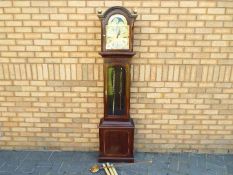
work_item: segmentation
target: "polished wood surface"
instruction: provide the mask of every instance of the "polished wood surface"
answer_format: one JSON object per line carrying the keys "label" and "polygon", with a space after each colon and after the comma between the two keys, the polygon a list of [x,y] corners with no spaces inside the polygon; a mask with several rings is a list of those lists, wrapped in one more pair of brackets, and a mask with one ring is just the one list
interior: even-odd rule
{"label": "polished wood surface", "polygon": [[102,162],[106,161],[121,162],[134,162],[133,153],[134,129],[134,124],[132,119],[128,121],[106,121],[102,119],[99,127],[100,129],[99,135],[100,139],[100,150],[99,161]]}
{"label": "polished wood surface", "polygon": [[116,58],[120,58],[123,57],[121,58],[129,57],[127,58],[132,57],[136,54],[135,52],[125,51],[126,52],[118,51],[105,52],[107,51],[103,52],[99,52],[99,54],[103,57],[110,58],[108,57]]}
{"label": "polished wood surface", "polygon": [[[133,51],[133,36],[134,22],[136,18],[136,13],[131,14],[128,10],[122,7],[117,6],[109,8],[105,13],[99,13],[98,15],[101,21],[101,50],[100,54],[104,59],[104,115],[99,124],[100,153],[98,161],[101,162],[107,161],[116,162],[134,162],[134,155],[133,157],[134,149],[134,123],[130,116],[130,59],[136,54]],[[124,16],[127,21],[127,25],[129,26],[129,49],[106,49],[106,26],[110,17],[115,14],[119,14]],[[119,75],[125,76],[123,78],[119,78]],[[122,84],[125,88],[119,88]],[[121,74],[119,74],[119,69],[120,67]],[[121,94],[119,98],[119,96],[117,93]],[[119,106],[122,107],[119,110]]]}

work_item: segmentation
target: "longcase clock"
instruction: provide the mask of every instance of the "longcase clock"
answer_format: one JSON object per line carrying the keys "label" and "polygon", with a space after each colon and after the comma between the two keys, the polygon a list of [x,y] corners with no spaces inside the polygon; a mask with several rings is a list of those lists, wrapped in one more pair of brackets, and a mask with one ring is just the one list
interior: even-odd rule
{"label": "longcase clock", "polygon": [[133,151],[134,137],[134,123],[130,116],[130,58],[136,54],[133,51],[133,36],[134,22],[137,16],[135,11],[131,14],[128,10],[122,7],[116,6],[117,7],[112,7],[103,13],[99,10],[98,15],[101,21],[101,50],[100,54],[104,59],[104,116],[101,120],[99,126],[100,151],[99,160],[100,162],[105,161],[132,162],[134,161]]}

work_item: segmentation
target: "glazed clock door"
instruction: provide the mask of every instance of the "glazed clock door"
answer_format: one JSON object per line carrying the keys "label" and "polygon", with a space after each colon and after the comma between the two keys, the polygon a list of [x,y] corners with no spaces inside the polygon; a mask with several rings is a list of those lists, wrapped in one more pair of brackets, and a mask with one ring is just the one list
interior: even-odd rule
{"label": "glazed clock door", "polygon": [[108,23],[106,26],[106,50],[128,50],[129,48],[129,26],[126,19],[123,15],[119,14],[115,14],[109,18]]}
{"label": "glazed clock door", "polygon": [[126,65],[106,64],[105,67],[105,93],[106,91],[105,98],[105,105],[106,103],[105,114],[106,118],[117,119],[126,119],[129,111],[128,107],[129,107],[128,103],[129,97],[129,85],[127,80],[128,80],[129,67],[130,66]]}
{"label": "glazed clock door", "polygon": [[137,16],[137,12],[133,10],[133,13],[131,13],[126,9],[122,7],[116,6],[117,7],[112,7],[107,10],[103,13],[102,14],[102,10],[98,11],[98,17],[100,18],[101,22],[101,52],[99,52],[100,55],[105,58],[130,58],[134,56],[136,52],[133,52],[133,40],[134,22]]}

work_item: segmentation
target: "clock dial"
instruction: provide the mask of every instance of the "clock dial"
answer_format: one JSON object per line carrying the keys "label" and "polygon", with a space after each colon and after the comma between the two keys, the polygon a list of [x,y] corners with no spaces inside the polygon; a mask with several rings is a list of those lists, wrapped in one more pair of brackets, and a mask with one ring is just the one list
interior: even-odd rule
{"label": "clock dial", "polygon": [[126,19],[123,15],[117,14],[115,15],[114,15],[109,18],[108,25],[106,25],[106,49],[108,50],[113,49],[111,50],[124,49],[129,49],[129,26]]}

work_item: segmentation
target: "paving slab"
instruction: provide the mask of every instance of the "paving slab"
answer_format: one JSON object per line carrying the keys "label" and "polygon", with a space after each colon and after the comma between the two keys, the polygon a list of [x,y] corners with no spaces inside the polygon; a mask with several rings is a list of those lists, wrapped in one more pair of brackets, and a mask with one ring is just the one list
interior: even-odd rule
{"label": "paving slab", "polygon": [[[180,153],[135,153],[135,162],[140,162],[142,163],[130,164],[126,166],[121,165],[123,164],[115,163],[115,165],[119,175],[233,175],[233,155],[231,154],[222,155],[216,154]],[[98,156],[98,152],[77,152],[73,151],[69,152],[49,151],[8,151],[0,150],[0,175],[91,175],[89,169],[92,165],[97,164],[102,165],[97,162]],[[102,170],[94,175],[105,175],[105,172]],[[146,161],[152,161],[152,163],[144,162]]]}

